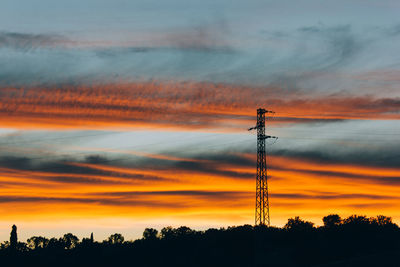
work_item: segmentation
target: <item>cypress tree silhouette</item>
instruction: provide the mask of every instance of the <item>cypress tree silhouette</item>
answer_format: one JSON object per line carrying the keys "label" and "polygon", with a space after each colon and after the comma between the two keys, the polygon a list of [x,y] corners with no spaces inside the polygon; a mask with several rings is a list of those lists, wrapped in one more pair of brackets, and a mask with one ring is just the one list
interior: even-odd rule
{"label": "cypress tree silhouette", "polygon": [[14,226],[13,224],[12,229],[10,236],[10,248],[14,250],[17,248],[18,241],[17,234],[17,228],[15,224]]}

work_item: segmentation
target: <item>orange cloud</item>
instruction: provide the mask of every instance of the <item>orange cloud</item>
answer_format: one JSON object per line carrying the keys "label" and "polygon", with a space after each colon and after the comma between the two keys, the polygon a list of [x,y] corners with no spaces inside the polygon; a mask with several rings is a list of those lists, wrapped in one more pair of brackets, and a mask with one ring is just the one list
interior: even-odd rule
{"label": "orange cloud", "polygon": [[318,96],[311,98],[301,93],[294,98],[287,98],[286,93],[277,88],[250,88],[225,84],[200,83],[144,82],[140,83],[101,84],[89,86],[64,85],[57,87],[2,88],[0,107],[0,121],[2,127],[23,128],[39,128],[52,129],[77,128],[81,129],[153,127],[195,129],[216,128],[228,130],[233,130],[254,124],[255,108],[262,106],[277,112],[276,122],[291,122],[289,123],[351,119],[399,119],[400,99],[376,99],[372,97]]}

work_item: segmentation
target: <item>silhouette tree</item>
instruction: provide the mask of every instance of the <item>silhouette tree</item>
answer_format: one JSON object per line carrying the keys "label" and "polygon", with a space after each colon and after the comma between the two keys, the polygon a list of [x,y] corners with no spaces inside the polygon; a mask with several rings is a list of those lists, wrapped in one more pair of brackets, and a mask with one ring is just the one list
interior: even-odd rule
{"label": "silhouette tree", "polygon": [[384,215],[379,215],[375,218],[371,218],[371,223],[373,223],[381,227],[391,227],[396,228],[397,226],[398,225],[394,224],[391,217],[383,216]]}
{"label": "silhouette tree", "polygon": [[68,233],[63,236],[61,241],[63,242],[64,246],[66,249],[70,249],[75,248],[79,241],[79,238],[71,233]]}
{"label": "silhouette tree", "polygon": [[170,226],[169,226],[162,228],[160,234],[162,239],[170,239],[174,237],[175,237],[175,233],[174,229]]}
{"label": "silhouette tree", "polygon": [[299,216],[294,217],[296,218],[290,218],[284,227],[284,229],[292,231],[304,231],[304,232],[313,230],[314,228],[314,223],[306,221],[300,219]]}
{"label": "silhouette tree", "polygon": [[[336,213],[323,217],[324,227],[314,227],[313,223],[303,220],[298,217],[290,218],[284,228],[246,225],[202,231],[196,231],[184,226],[176,228],[166,227],[158,233],[156,229],[146,228],[143,233],[143,238],[132,242],[125,242],[122,234],[113,234],[101,243],[94,244],[93,233],[79,243],[79,239],[71,233],[67,234],[60,238],[53,238],[49,239],[39,236],[33,236],[27,240],[27,244],[19,242],[16,237],[17,229],[13,227],[13,240],[16,244],[15,251],[9,249],[12,238],[0,245],[0,262],[1,266],[71,266],[190,266],[198,267],[203,266],[217,267],[230,266],[251,266],[255,255],[259,252],[263,259],[268,259],[268,266],[397,266],[398,257],[400,249],[400,230],[390,217],[380,215],[372,218],[354,215],[342,220]],[[357,264],[358,259],[365,260],[363,265]]]}
{"label": "silhouette tree", "polygon": [[155,240],[157,239],[158,231],[156,229],[150,228],[146,228],[143,233],[143,238],[146,240]]}
{"label": "silhouette tree", "polygon": [[342,221],[341,217],[339,215],[335,214],[333,214],[323,217],[323,219],[324,227],[328,228],[332,228],[340,225]]}
{"label": "silhouette tree", "polygon": [[0,244],[0,248],[1,250],[6,249],[10,247],[10,242],[9,241],[5,241]]}
{"label": "silhouette tree", "polygon": [[190,228],[185,226],[182,226],[174,230],[175,234],[175,236],[181,237],[185,237],[193,235],[196,232]]}
{"label": "silhouette tree", "polygon": [[29,249],[26,243],[22,242],[18,242],[17,245],[17,250],[21,252],[28,251],[29,251]]}
{"label": "silhouette tree", "polygon": [[347,218],[343,220],[343,225],[347,226],[363,227],[369,226],[371,224],[371,220],[365,216],[353,215],[352,215]]}
{"label": "silhouette tree", "polygon": [[89,238],[83,238],[80,244],[80,247],[92,247],[94,242],[93,239],[93,234],[92,232]]}
{"label": "silhouette tree", "polygon": [[48,246],[49,241],[50,240],[46,238],[41,236],[34,236],[28,239],[27,240],[27,245],[29,248],[34,250],[40,248],[44,248]]}
{"label": "silhouette tree", "polygon": [[107,241],[108,243],[113,245],[122,244],[124,242],[124,238],[121,234],[117,233],[114,234],[109,236]]}
{"label": "silhouette tree", "polygon": [[13,224],[12,229],[10,236],[10,248],[14,250],[17,248],[18,243],[17,232],[17,228],[15,224],[14,226]]}

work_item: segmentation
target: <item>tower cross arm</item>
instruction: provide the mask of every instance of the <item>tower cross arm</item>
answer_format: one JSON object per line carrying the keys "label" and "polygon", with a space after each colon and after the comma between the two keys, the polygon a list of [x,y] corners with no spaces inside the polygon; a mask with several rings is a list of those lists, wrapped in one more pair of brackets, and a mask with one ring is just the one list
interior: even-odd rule
{"label": "tower cross arm", "polygon": [[262,108],[258,109],[257,111],[259,114],[270,113],[274,114],[276,112],[264,109],[260,109]]}
{"label": "tower cross arm", "polygon": [[267,139],[270,138],[277,139],[279,138],[275,136],[263,135],[265,136],[261,136],[260,139]]}

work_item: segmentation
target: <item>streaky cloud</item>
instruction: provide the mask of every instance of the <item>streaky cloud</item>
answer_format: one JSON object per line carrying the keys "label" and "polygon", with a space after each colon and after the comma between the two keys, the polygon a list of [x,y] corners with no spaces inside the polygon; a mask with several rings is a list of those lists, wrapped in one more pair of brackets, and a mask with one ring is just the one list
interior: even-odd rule
{"label": "streaky cloud", "polygon": [[[135,32],[129,40],[120,42],[80,40],[55,34],[41,34],[6,32],[0,33],[0,57],[4,57],[5,66],[0,71],[0,81],[12,87],[18,86],[56,84],[75,82],[84,85],[91,85],[100,82],[115,82],[121,80],[132,82],[155,80],[168,80],[239,84],[253,86],[282,87],[293,93],[299,90],[316,93],[348,91],[355,95],[366,92],[375,95],[389,96],[395,92],[396,86],[393,82],[384,86],[391,88],[388,92],[380,92],[373,88],[368,88],[354,77],[366,73],[388,69],[398,69],[397,62],[392,56],[394,47],[400,40],[395,33],[398,25],[392,25],[382,29],[371,27],[363,30],[352,25],[308,25],[282,31],[266,29],[259,32],[250,38],[245,35],[234,38],[230,32],[230,25],[222,21],[218,23],[202,24],[188,28],[178,28],[150,33]],[[371,50],[383,60],[370,61]]]}
{"label": "streaky cloud", "polygon": [[335,122],[352,119],[370,120],[375,119],[400,119],[400,101],[398,97],[388,98],[376,98],[371,96],[321,95],[311,97],[306,94],[302,93],[290,98],[286,97],[286,91],[275,87],[247,87],[238,85],[188,82],[154,82],[133,83],[101,84],[89,86],[83,86],[68,84],[56,86],[20,88],[1,87],[0,120],[5,127],[18,128],[35,128],[54,129],[65,128],[88,129],[105,129],[115,127],[122,129],[137,127],[155,127],[192,129],[217,128],[227,130],[241,129],[246,125],[252,124],[254,119],[254,107],[267,106],[278,113],[275,122],[288,123],[310,123]]}
{"label": "streaky cloud", "polygon": [[33,49],[48,48],[64,45],[69,42],[67,38],[61,35],[53,34],[36,34],[28,33],[10,32],[6,32],[2,31],[0,34],[0,48],[8,48],[20,50],[26,53]]}

